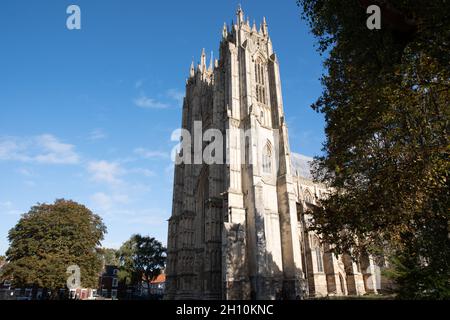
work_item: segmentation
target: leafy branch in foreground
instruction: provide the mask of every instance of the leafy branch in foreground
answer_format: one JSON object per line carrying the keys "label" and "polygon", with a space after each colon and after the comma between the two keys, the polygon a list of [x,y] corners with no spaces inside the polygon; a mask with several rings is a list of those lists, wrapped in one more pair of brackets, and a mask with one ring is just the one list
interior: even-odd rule
{"label": "leafy branch in foreground", "polygon": [[450,298],[450,273],[449,200],[450,144],[448,132],[450,107],[450,6],[446,0],[428,1],[419,0],[371,1],[381,7],[381,30],[368,30],[366,26],[366,1],[336,0],[299,0],[298,5],[303,9],[303,18],[308,21],[312,32],[318,40],[320,52],[326,54],[325,65],[327,72],[322,78],[323,94],[311,107],[324,115],[326,122],[326,141],[324,145],[324,156],[315,159],[314,178],[334,190],[313,212],[314,228],[328,242],[336,245],[334,250],[339,253],[352,251],[356,255],[362,251],[391,253],[392,261],[391,276],[395,277],[400,297],[415,298]]}

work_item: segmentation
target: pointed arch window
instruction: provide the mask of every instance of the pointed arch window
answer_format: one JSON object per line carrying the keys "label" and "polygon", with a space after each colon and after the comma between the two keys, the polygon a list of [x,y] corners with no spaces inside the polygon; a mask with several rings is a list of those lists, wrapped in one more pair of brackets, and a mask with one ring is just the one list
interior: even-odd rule
{"label": "pointed arch window", "polygon": [[320,272],[324,272],[323,265],[323,261],[322,252],[320,247],[316,247],[315,249],[316,253],[317,267],[317,271]]}
{"label": "pointed arch window", "polygon": [[263,150],[262,163],[262,169],[264,174],[271,174],[272,172],[272,147],[270,143],[271,142],[267,142]]}
{"label": "pointed arch window", "polygon": [[265,83],[265,79],[264,75],[265,75],[264,69],[265,70],[264,66],[260,59],[257,59],[255,63],[255,72],[256,94],[256,98],[258,102],[263,104],[267,104],[266,92]]}
{"label": "pointed arch window", "polygon": [[324,272],[323,258],[322,247],[319,238],[315,235],[313,235],[312,238],[312,247],[315,253],[316,258],[317,272]]}

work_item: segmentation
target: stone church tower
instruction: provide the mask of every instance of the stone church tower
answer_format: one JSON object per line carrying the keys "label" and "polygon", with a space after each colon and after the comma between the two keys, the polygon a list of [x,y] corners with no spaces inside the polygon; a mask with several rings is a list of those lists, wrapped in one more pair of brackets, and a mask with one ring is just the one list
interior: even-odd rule
{"label": "stone church tower", "polygon": [[[295,195],[290,170],[290,156],[286,125],[284,118],[278,60],[273,50],[265,18],[259,28],[244,20],[243,10],[238,8],[236,24],[231,25],[231,30],[225,25],[223,29],[219,60],[206,65],[206,57],[204,51],[197,69],[191,66],[183,108],[182,128],[194,133],[194,121],[201,121],[203,131],[212,128],[220,130],[225,138],[223,164],[180,164],[175,167],[173,209],[169,224],[167,280],[167,298],[255,299],[268,299],[283,295],[289,298],[294,298],[303,294],[300,243],[297,228],[297,212]],[[195,150],[194,137],[191,150]]]}
{"label": "stone church tower", "polygon": [[[197,66],[191,65],[183,107],[182,128],[193,135],[192,139],[183,139],[183,147],[177,157],[188,156],[194,161],[177,164],[175,168],[172,216],[169,220],[166,299],[299,299],[311,294],[311,285],[316,296],[321,291],[325,294],[340,289],[339,285],[327,286],[328,279],[338,279],[336,259],[330,256],[329,268],[320,272],[309,239],[301,223],[307,182],[298,177],[298,171],[293,170],[284,113],[278,60],[273,50],[265,18],[259,28],[245,20],[242,9],[238,8],[236,23],[223,27],[219,59],[207,64],[204,50]],[[215,163],[204,161],[196,150],[206,150],[213,140],[207,131],[223,135],[223,151]],[[312,186],[311,194],[318,195],[320,187]]]}

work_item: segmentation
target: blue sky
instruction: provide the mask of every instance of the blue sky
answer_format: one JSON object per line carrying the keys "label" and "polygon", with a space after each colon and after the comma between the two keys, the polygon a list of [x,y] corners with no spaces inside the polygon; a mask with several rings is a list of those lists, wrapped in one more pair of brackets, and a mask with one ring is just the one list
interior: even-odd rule
{"label": "blue sky", "polygon": [[[192,57],[198,62],[202,48],[217,55],[223,23],[235,18],[237,2],[202,0],[195,1],[97,0],[43,0],[37,1],[7,0],[1,3],[0,24],[0,255],[8,248],[7,234],[23,213],[36,203],[51,202],[58,198],[72,199],[86,205],[103,218],[109,230],[102,245],[116,248],[133,233],[152,235],[166,243],[167,221],[171,211],[173,164],[169,153],[176,143],[170,140],[171,132],[181,125],[181,101]],[[311,156],[319,154],[323,138],[324,119],[308,107],[322,93],[319,78],[322,72],[322,58],[315,50],[314,41],[293,0],[276,1],[246,0],[241,2],[245,15],[259,24],[265,15],[272,41],[279,58],[285,111],[288,124],[292,151]],[[82,29],[70,31],[66,28],[66,9],[72,3],[81,7]]]}

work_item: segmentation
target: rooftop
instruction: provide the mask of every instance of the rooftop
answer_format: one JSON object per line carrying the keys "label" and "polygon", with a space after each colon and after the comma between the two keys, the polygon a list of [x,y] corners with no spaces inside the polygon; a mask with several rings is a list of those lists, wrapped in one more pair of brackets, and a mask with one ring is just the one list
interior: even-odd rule
{"label": "rooftop", "polygon": [[306,179],[312,180],[311,167],[311,161],[313,161],[313,158],[297,153],[292,152],[291,157],[292,173],[295,175],[302,177]]}

